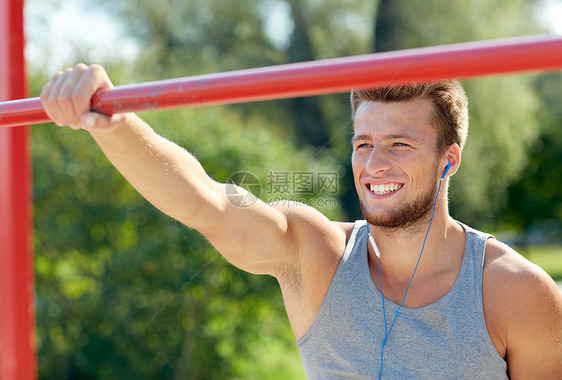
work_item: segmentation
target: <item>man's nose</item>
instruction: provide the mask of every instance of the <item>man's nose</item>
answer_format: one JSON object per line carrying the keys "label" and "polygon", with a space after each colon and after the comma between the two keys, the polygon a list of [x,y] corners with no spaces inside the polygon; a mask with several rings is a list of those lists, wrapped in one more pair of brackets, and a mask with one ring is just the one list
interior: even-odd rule
{"label": "man's nose", "polygon": [[383,173],[390,168],[390,161],[386,153],[379,147],[374,146],[372,150],[366,165],[366,170],[370,175],[374,176],[378,174]]}

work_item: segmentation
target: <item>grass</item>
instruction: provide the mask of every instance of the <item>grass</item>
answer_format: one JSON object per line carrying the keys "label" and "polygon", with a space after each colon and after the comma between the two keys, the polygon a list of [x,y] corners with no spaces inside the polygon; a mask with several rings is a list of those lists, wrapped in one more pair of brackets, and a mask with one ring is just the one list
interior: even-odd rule
{"label": "grass", "polygon": [[551,245],[547,246],[530,246],[516,249],[528,259],[542,268],[556,281],[562,281],[562,246],[558,245]]}

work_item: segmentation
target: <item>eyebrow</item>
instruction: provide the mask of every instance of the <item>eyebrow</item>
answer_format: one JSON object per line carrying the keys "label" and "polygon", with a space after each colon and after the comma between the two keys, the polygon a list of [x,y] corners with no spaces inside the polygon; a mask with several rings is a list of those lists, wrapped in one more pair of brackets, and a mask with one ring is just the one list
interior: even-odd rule
{"label": "eyebrow", "polygon": [[[400,134],[395,134],[387,135],[383,136],[383,140],[404,139],[410,140],[418,142],[421,140],[419,138],[410,134],[402,133]],[[361,134],[363,135],[356,135],[352,136],[351,141],[352,145],[355,141],[360,140],[372,140],[371,136],[366,134]]]}
{"label": "eyebrow", "polygon": [[355,141],[360,140],[366,140],[370,139],[370,136],[366,135],[362,134],[364,135],[353,135],[351,139],[351,141],[352,145]]}

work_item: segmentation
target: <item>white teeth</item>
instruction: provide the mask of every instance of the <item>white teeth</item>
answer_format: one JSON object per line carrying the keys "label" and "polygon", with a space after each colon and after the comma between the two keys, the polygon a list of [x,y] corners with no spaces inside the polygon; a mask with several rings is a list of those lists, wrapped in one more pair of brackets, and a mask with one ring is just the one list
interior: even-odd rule
{"label": "white teeth", "polygon": [[387,194],[391,192],[393,192],[401,188],[403,186],[395,183],[390,183],[392,184],[376,185],[370,184],[370,190],[374,193],[378,195],[382,195]]}

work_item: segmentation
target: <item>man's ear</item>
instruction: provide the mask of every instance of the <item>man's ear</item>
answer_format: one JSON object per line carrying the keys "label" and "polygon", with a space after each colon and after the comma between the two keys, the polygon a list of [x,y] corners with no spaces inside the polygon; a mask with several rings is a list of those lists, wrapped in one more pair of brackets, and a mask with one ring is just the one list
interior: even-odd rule
{"label": "man's ear", "polygon": [[454,175],[458,170],[460,165],[461,159],[461,151],[459,145],[455,143],[449,145],[443,158],[443,165],[444,171],[441,178]]}

